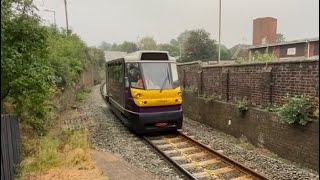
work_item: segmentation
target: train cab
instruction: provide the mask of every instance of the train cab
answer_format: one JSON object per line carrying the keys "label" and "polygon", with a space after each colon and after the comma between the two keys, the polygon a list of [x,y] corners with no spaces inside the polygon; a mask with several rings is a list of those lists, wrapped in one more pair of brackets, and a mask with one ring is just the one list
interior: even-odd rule
{"label": "train cab", "polygon": [[106,91],[106,97],[111,106],[112,111],[131,129],[140,134],[144,133],[176,130],[181,128],[183,119],[181,90],[179,85],[178,78],[177,67],[175,58],[169,56],[168,52],[162,51],[138,51],[121,58],[106,62],[106,83],[105,87]]}

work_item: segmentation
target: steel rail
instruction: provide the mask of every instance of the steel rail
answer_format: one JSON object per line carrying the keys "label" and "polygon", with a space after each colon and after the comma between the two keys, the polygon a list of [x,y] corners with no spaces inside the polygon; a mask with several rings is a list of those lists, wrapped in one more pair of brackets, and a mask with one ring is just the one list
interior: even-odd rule
{"label": "steel rail", "polygon": [[182,167],[172,159],[168,156],[166,156],[164,152],[155,145],[145,136],[141,137],[149,144],[159,153],[162,155],[163,155],[164,158],[173,165],[174,165],[174,167],[189,179],[192,180],[196,180],[197,178],[195,177],[188,171]]}
{"label": "steel rail", "polygon": [[[187,135],[182,131],[177,131],[175,138],[180,138],[198,149],[202,150],[203,152],[207,152],[214,157],[219,159],[220,161],[225,163],[227,168],[228,167],[234,170],[237,170],[243,174],[245,174],[241,177],[246,176],[246,179],[264,180],[268,180],[269,179],[251,169],[241,164],[214,150],[190,137]],[[193,173],[190,172],[186,169],[182,167],[183,163],[179,163],[173,159],[171,157],[158,147],[158,145],[165,145],[163,144],[159,144],[153,143],[151,138],[156,138],[160,136],[143,136],[142,138],[149,144],[160,154],[179,171],[189,179],[196,180],[200,178],[195,177]],[[166,137],[166,135],[162,135],[162,137]]]}

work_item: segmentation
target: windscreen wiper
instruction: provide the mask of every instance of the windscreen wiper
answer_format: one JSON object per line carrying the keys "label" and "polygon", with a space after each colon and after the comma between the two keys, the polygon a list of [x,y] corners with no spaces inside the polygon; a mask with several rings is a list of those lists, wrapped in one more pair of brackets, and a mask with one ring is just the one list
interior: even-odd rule
{"label": "windscreen wiper", "polygon": [[164,87],[167,80],[169,80],[169,84],[170,83],[169,76],[169,70],[168,72],[169,68],[169,65],[167,69],[167,74],[165,79],[163,83],[162,84],[161,88],[160,89],[160,93],[161,93]]}

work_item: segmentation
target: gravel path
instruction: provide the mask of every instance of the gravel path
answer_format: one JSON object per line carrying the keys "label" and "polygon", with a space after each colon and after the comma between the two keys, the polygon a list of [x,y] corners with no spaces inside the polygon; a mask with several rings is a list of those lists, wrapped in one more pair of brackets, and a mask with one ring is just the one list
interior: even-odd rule
{"label": "gravel path", "polygon": [[[86,102],[79,109],[81,116],[81,121],[85,123],[89,130],[90,134],[90,138],[93,148],[100,150],[106,150],[124,159],[128,162],[152,174],[160,179],[166,179],[171,180],[182,179],[176,171],[150,148],[148,147],[146,143],[131,133],[110,111],[101,97],[100,92],[99,85],[92,87],[92,91]],[[244,143],[230,136],[187,118],[184,119],[183,130],[194,136],[203,143],[207,144],[216,150],[221,150],[222,153],[240,163],[242,163],[251,168],[256,170],[260,173],[265,174],[268,178],[276,180],[293,179],[310,179],[315,180],[319,179],[319,173],[308,169],[303,169],[287,161],[276,157],[271,153],[262,153],[261,149],[255,148],[249,149],[243,147]]]}

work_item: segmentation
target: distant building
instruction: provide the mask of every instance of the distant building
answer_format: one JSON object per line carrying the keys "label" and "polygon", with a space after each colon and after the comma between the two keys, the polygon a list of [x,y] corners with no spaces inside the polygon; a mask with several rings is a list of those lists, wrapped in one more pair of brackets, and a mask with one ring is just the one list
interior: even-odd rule
{"label": "distant building", "polygon": [[275,43],[277,39],[277,19],[270,17],[266,17],[262,18],[258,18],[253,20],[253,45],[260,45],[264,44]]}
{"label": "distant building", "polygon": [[128,52],[116,51],[104,51],[105,55],[105,60],[108,61],[123,57],[128,54],[126,53]]}
{"label": "distant building", "polygon": [[253,45],[248,48],[249,58],[255,52],[257,51],[261,53],[266,53],[272,54],[278,59],[307,58],[313,57],[319,55],[319,37],[315,38],[297,40],[284,42],[277,42],[277,19],[270,17],[266,17],[262,18],[258,18],[253,20]]}
{"label": "distant building", "polygon": [[231,54],[232,54],[231,60],[232,59],[236,59],[238,57],[248,57],[248,49],[250,46],[251,45],[243,44],[240,44],[236,45],[229,49]]}
{"label": "distant building", "polygon": [[261,45],[256,45],[249,47],[249,56],[253,54],[253,53],[257,51],[261,53],[263,53],[267,52],[274,55],[279,59],[286,59],[299,58],[303,57],[304,58],[308,58],[316,56],[319,56],[319,37],[316,38],[304,39],[292,41],[276,43],[273,43]]}

